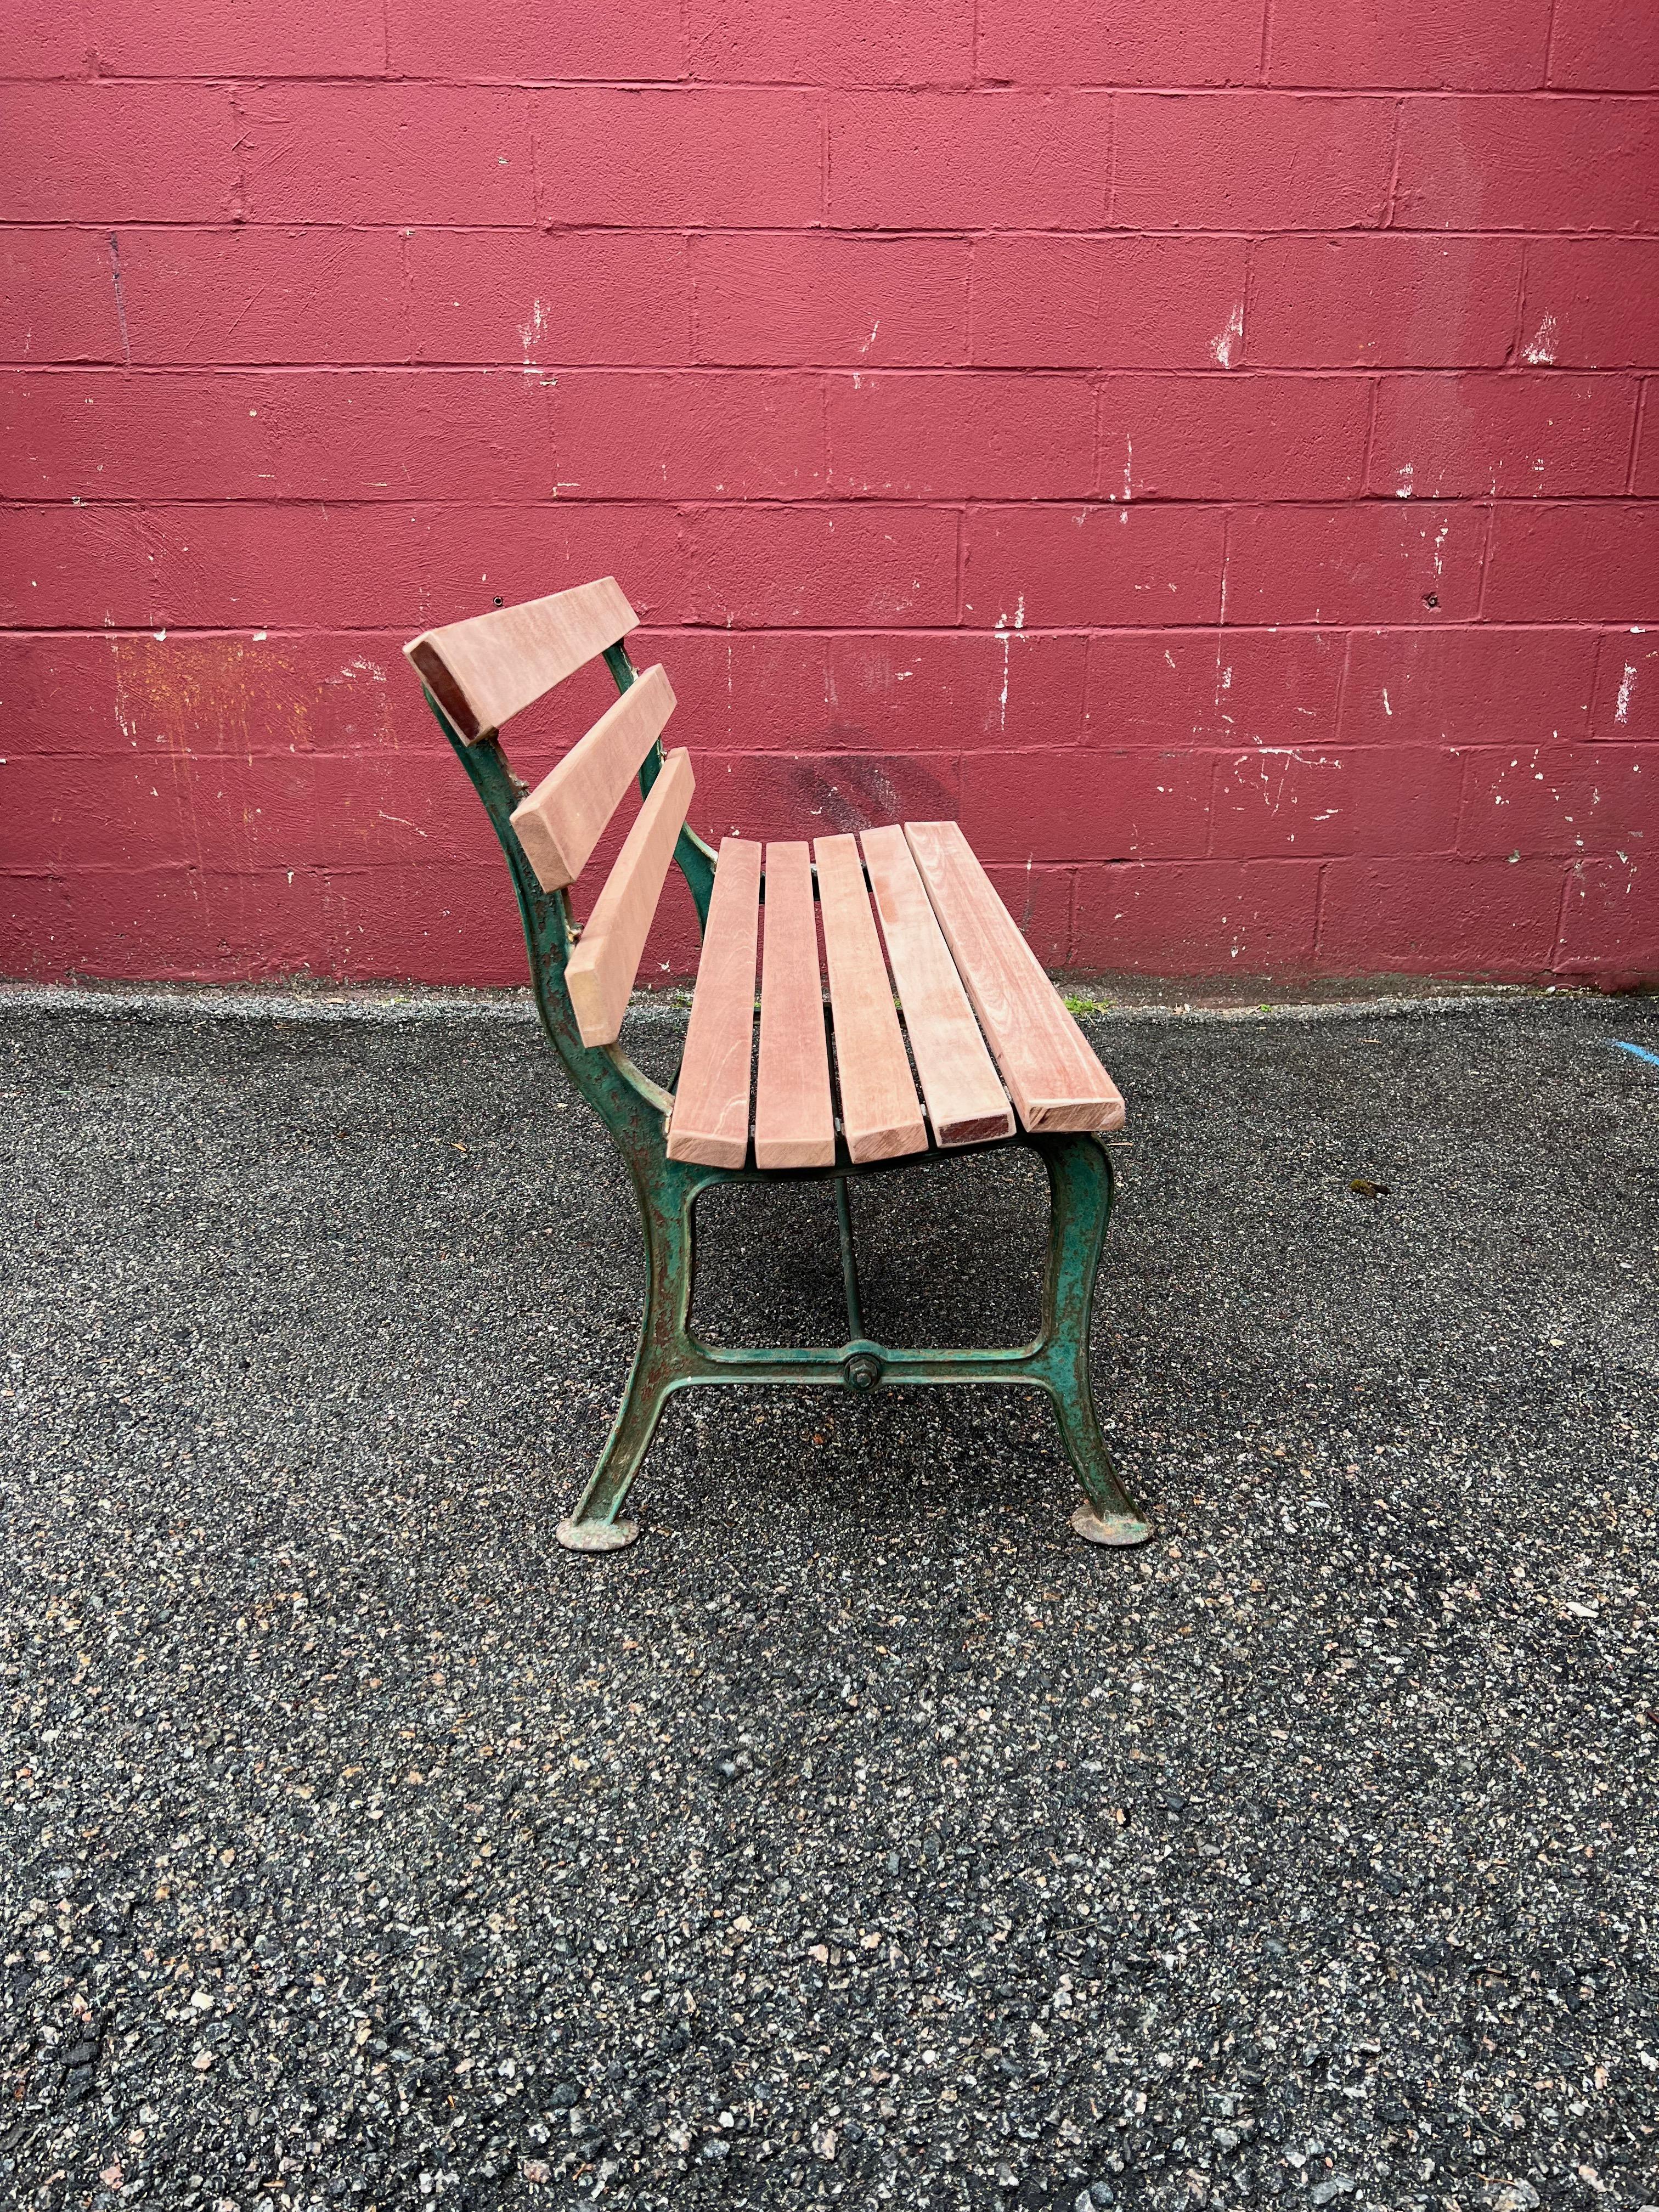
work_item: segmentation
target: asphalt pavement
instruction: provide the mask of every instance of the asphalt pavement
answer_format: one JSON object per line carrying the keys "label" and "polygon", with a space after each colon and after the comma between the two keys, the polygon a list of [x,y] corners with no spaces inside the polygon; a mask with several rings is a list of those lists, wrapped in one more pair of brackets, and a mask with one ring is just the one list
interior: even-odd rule
{"label": "asphalt pavement", "polygon": [[[1096,1322],[1097,1389],[1124,1473],[1159,1532],[1141,1553],[1102,1553],[1071,1535],[1074,1489],[1042,1404],[1025,1393],[714,1391],[676,1402],[636,1491],[643,1540],[596,1560],[553,1541],[613,1413],[639,1312],[640,1237],[623,1170],[535,1030],[498,1010],[392,1019],[122,1005],[0,1015],[5,1148],[0,1896],[6,1920],[0,2203],[33,2207],[1323,2207],[1473,2212],[1659,2204],[1659,1001],[1552,999],[1199,1021],[1139,1012],[1091,1024],[1131,1109]],[[1032,1164],[1010,1154],[854,1189],[869,1332],[890,1342],[1012,1340],[1030,1327],[1042,1228]],[[838,1341],[844,1331],[830,1192],[723,1194],[707,1223],[700,1313],[727,1340]],[[677,1017],[637,1018],[641,1063],[672,1071]]]}

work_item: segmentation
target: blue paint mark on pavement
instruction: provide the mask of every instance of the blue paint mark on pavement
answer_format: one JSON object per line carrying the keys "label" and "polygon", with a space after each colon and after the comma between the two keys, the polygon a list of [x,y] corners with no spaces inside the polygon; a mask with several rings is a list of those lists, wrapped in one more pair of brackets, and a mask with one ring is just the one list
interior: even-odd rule
{"label": "blue paint mark on pavement", "polygon": [[1623,1050],[1656,1066],[1659,1066],[1659,1054],[1638,1045],[1620,1040],[1613,1040],[1616,1048]]}

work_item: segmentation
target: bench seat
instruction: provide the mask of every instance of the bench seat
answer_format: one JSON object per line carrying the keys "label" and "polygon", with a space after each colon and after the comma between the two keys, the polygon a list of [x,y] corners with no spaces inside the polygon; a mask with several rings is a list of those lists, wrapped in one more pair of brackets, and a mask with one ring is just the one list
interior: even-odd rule
{"label": "bench seat", "polygon": [[[721,843],[687,1039],[667,1133],[670,1158],[714,1167],[787,1170],[863,1164],[1029,1133],[1109,1132],[1123,1125],[1124,1102],[1024,940],[957,823],[935,821],[766,846],[732,837]],[[829,990],[827,1020],[814,902],[814,872]],[[757,965],[761,977],[758,1054],[754,1045]]]}

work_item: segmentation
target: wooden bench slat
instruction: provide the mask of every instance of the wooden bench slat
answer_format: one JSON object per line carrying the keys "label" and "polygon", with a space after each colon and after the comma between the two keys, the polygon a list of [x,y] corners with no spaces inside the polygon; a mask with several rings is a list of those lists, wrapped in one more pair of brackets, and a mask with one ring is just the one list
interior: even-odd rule
{"label": "wooden bench slat", "polygon": [[768,844],[765,855],[766,893],[755,1123],[755,1161],[761,1169],[831,1165],[835,1158],[835,1137],[816,917],[808,846],[804,842]]}
{"label": "wooden bench slat", "polygon": [[542,888],[551,892],[576,881],[633,778],[672,713],[677,701],[665,670],[658,664],[640,675],[512,813],[511,822]]}
{"label": "wooden bench slat", "polygon": [[1014,1119],[900,825],[862,832],[861,842],[903,1016],[936,1145],[945,1147],[1012,1134]]}
{"label": "wooden bench slat", "polygon": [[479,740],[637,626],[638,618],[614,578],[608,577],[515,606],[499,609],[424,633],[403,648],[459,733],[468,743]]}
{"label": "wooden bench slat", "polygon": [[669,1128],[667,1149],[670,1158],[715,1167],[742,1168],[749,1143],[762,846],[757,843],[728,837],[721,842],[685,1044]]}
{"label": "wooden bench slat", "polygon": [[941,927],[1027,1131],[1109,1131],[1123,1126],[1125,1103],[1014,922],[957,823],[906,823],[905,834]]}
{"label": "wooden bench slat", "polygon": [[689,753],[682,748],[671,753],[635,819],[566,968],[566,983],[583,1042],[589,1046],[611,1043],[617,1038],[675,845],[695,786]]}
{"label": "wooden bench slat", "polygon": [[856,840],[849,834],[816,839],[813,848],[833,1017],[836,1066],[844,1133],[849,1156],[856,1163],[926,1151],[927,1137],[894,1003],[893,990],[872,915]]}

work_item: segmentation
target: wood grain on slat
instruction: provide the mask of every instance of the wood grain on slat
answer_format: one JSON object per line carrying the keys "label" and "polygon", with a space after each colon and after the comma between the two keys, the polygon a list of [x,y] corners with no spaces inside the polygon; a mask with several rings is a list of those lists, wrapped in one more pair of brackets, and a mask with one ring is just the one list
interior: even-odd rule
{"label": "wood grain on slat", "polygon": [[675,696],[664,669],[657,665],[642,673],[512,813],[512,823],[542,888],[550,891],[574,883],[599,842],[617,806],[675,707]]}
{"label": "wood grain on slat", "polygon": [[905,833],[936,915],[1024,1127],[1030,1131],[1106,1131],[1121,1127],[1126,1115],[1122,1098],[1045,975],[957,823],[906,823]]}
{"label": "wood grain on slat", "polygon": [[949,1146],[1012,1134],[1015,1121],[901,828],[896,825],[863,833],[861,841],[903,1017],[936,1144]]}
{"label": "wood grain on slat", "polygon": [[835,1139],[816,919],[808,847],[803,843],[769,844],[765,856],[766,895],[755,1125],[756,1163],[762,1169],[828,1165],[835,1159]]}
{"label": "wood grain on slat", "polygon": [[749,1137],[762,846],[729,837],[721,842],[668,1137],[668,1155],[674,1159],[716,1167],[738,1168],[745,1164]]}
{"label": "wood grain on slat", "polygon": [[613,578],[605,578],[548,597],[477,616],[424,633],[403,648],[461,736],[471,743],[501,727],[509,718],[637,626],[638,619]]}
{"label": "wood grain on slat", "polygon": [[634,823],[566,968],[565,980],[583,1042],[590,1047],[616,1041],[673,850],[695,786],[689,753],[682,749],[671,753]]}
{"label": "wood grain on slat", "polygon": [[882,1159],[927,1150],[927,1138],[894,1003],[892,988],[869,903],[862,865],[854,836],[843,835],[815,840],[819,904],[831,1000],[842,1126],[849,1155],[854,1162]]}

